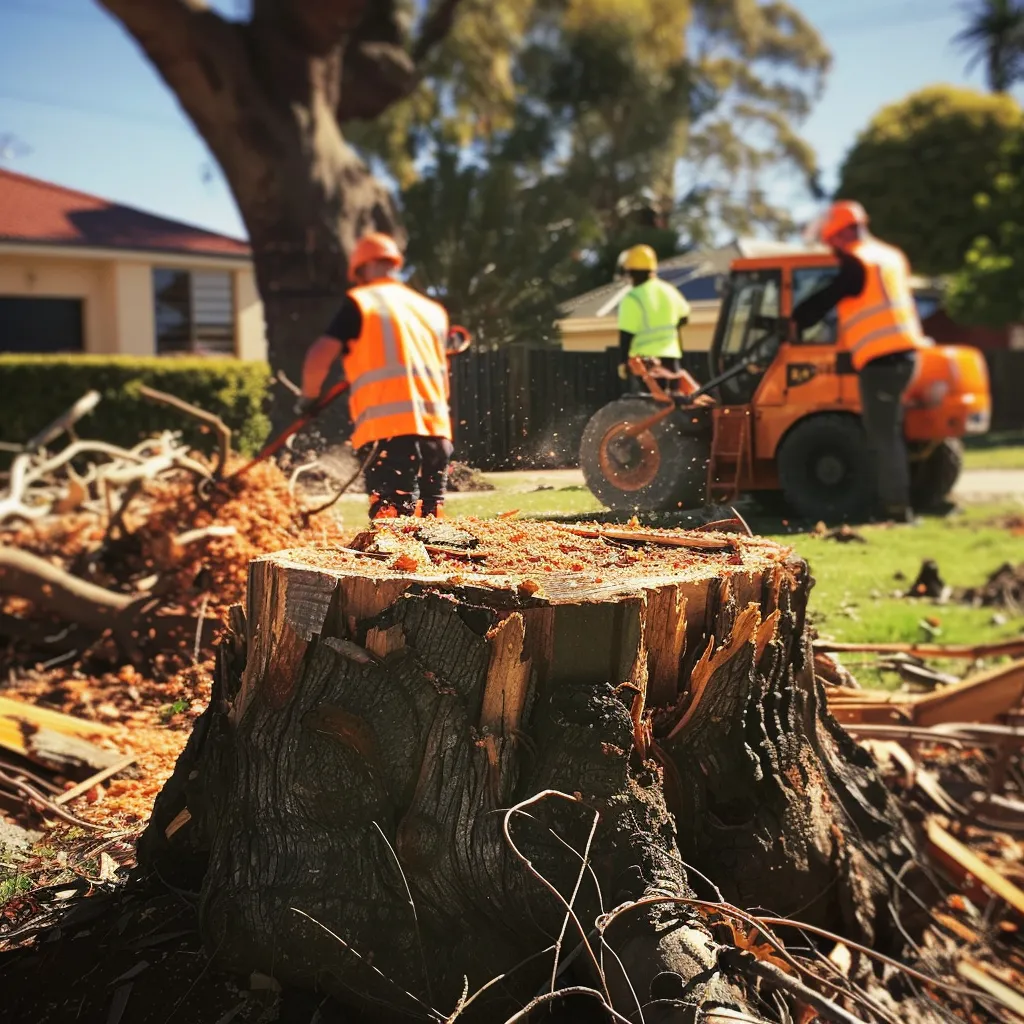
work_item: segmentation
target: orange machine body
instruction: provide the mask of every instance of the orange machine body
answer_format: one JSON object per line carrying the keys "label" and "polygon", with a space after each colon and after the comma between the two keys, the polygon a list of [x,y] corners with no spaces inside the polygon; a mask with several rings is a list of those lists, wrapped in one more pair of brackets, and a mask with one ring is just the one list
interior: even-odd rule
{"label": "orange machine body", "polygon": [[[781,442],[795,424],[815,414],[845,412],[859,417],[861,406],[857,375],[850,362],[850,354],[832,316],[797,340],[782,340],[773,360],[749,396],[722,396],[725,407],[717,415],[743,414],[749,424],[749,479],[737,481],[741,490],[773,489],[778,486],[775,458]],[[931,345],[920,351],[917,373],[906,395],[905,436],[914,448],[926,450],[928,443],[987,432],[992,410],[987,366],[981,352],[971,347]],[[712,368],[715,373],[726,366],[729,352],[750,335],[746,321],[754,314],[788,317],[799,302],[820,288],[838,265],[834,257],[821,251],[733,261],[729,287],[717,329],[713,351],[720,364]],[[744,290],[750,285],[760,292],[758,308],[744,307]]]}

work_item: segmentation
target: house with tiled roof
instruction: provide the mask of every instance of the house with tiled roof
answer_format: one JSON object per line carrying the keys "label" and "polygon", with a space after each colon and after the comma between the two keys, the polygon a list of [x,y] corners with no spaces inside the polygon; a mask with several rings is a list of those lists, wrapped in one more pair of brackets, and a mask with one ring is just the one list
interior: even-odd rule
{"label": "house with tiled roof", "polygon": [[246,360],[266,357],[263,311],[255,285],[250,250],[245,242],[71,189],[0,169],[0,352],[78,352],[143,356],[185,354],[235,355]]}

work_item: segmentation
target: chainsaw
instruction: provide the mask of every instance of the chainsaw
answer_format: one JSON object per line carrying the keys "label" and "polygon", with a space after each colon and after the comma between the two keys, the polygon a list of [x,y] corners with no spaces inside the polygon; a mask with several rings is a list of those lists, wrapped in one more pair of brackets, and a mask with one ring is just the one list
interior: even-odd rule
{"label": "chainsaw", "polygon": [[[293,436],[309,425],[329,406],[349,390],[350,384],[348,380],[342,380],[320,395],[305,412],[289,425],[246,464],[229,476],[229,478],[241,478],[256,466],[277,454]],[[468,350],[472,343],[472,337],[464,327],[452,325],[447,336],[445,350],[449,358],[463,353]]]}

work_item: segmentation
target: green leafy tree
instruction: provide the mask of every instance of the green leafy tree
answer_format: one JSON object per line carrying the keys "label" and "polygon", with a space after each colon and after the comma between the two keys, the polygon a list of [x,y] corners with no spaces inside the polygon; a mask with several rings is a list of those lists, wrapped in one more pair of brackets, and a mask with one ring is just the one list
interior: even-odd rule
{"label": "green leafy tree", "polygon": [[433,170],[402,193],[402,213],[410,230],[407,257],[413,283],[444,302],[453,321],[469,327],[477,343],[489,345],[525,342],[541,343],[553,341],[553,314],[559,302],[576,291],[576,260],[588,223],[582,203],[567,196],[558,181],[547,179],[525,181],[515,164],[500,157],[485,161],[464,162],[457,144],[440,139]]}
{"label": "green leafy tree", "polygon": [[667,257],[685,246],[764,227],[776,234],[790,230],[789,212],[766,201],[765,177],[784,168],[809,183],[816,173],[813,152],[797,137],[796,124],[808,111],[828,66],[828,54],[809,25],[787,5],[743,2],[682,4],[665,0],[544,0],[514,4],[497,20],[468,0],[458,25],[440,51],[437,68],[408,101],[395,107],[359,140],[403,183],[402,210],[418,279],[429,283],[472,328],[503,340],[536,339],[549,335],[558,300],[610,280],[621,250],[642,240]]}
{"label": "green leafy tree", "polygon": [[954,42],[970,55],[968,70],[984,62],[989,87],[995,92],[1007,93],[1017,81],[1024,80],[1024,2],[1020,0],[975,0],[965,6],[968,22],[964,29],[954,38]]}
{"label": "green leafy tree", "polygon": [[979,221],[974,196],[988,189],[1003,146],[1022,125],[1022,109],[1013,98],[946,86],[933,86],[882,109],[856,141],[841,170],[838,197],[860,200],[868,211],[875,234],[904,250],[918,273],[941,274],[957,270],[978,233]]}
{"label": "green leafy tree", "polygon": [[1024,322],[1024,128],[1004,146],[998,167],[987,190],[976,197],[979,218],[985,227],[968,252],[963,266],[953,279],[947,301],[950,314],[962,322],[1001,327],[1011,323]]}

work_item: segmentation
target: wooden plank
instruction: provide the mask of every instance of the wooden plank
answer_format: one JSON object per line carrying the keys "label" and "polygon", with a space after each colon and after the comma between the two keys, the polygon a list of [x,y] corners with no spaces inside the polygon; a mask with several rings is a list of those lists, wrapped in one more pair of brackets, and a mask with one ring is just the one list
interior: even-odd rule
{"label": "wooden plank", "polygon": [[116,732],[113,728],[102,723],[75,717],[56,711],[6,697],[0,697],[0,719],[11,719],[25,722],[38,728],[46,728],[66,735],[87,738],[93,736],[111,736]]}
{"label": "wooden plank", "polygon": [[991,657],[1024,657],[1024,639],[1015,639],[996,643],[977,645],[953,645],[898,643],[838,643],[818,640],[813,643],[814,651],[822,653],[859,653],[904,654],[921,658],[977,659]]}
{"label": "wooden plank", "polygon": [[915,699],[912,706],[912,716],[914,725],[927,726],[949,722],[994,723],[1007,714],[1024,700],[1024,660],[1018,660],[1009,665],[995,668],[972,676],[962,682]]}
{"label": "wooden plank", "polygon": [[60,771],[76,771],[83,767],[95,770],[107,767],[119,758],[119,753],[102,748],[92,743],[91,739],[109,737],[116,731],[109,726],[9,698],[0,697],[0,747],[48,768]]}
{"label": "wooden plank", "polygon": [[54,798],[53,803],[59,806],[67,803],[86,793],[93,787],[112,777],[131,765],[136,759],[135,754],[129,754],[120,758],[112,764]]}
{"label": "wooden plank", "polygon": [[980,903],[985,902],[978,890],[982,889],[1000,898],[1019,914],[1024,916],[1024,892],[943,828],[935,818],[930,818],[926,825],[926,833],[929,845],[928,853],[941,867],[961,884],[969,883],[971,877],[978,883],[967,894]]}
{"label": "wooden plank", "polygon": [[1024,996],[986,971],[983,964],[965,958],[957,966],[958,974],[965,980],[979,988],[998,1001],[1019,1020],[1024,1022]]}

